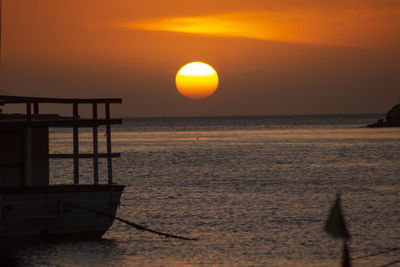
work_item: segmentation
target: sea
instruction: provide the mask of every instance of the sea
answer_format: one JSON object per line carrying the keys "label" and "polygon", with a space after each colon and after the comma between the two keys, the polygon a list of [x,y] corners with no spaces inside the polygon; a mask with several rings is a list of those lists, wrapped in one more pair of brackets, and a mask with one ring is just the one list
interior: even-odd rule
{"label": "sea", "polygon": [[[328,235],[324,230],[328,214],[339,192],[345,222],[351,238],[347,243],[353,266],[381,266],[400,262],[400,155],[400,128],[364,128],[367,124],[375,122],[384,115],[378,114],[356,115],[318,115],[231,117],[159,118],[125,118],[123,124],[112,127],[113,152],[121,152],[121,157],[113,160],[114,181],[125,186],[117,216],[157,231],[198,239],[194,241],[169,238],[138,230],[117,220],[101,240],[73,240],[39,241],[18,249],[16,254],[22,266],[341,266],[344,241]],[[51,159],[51,184],[72,184],[73,160]],[[50,152],[55,153],[72,153],[72,129],[52,129],[50,133]],[[92,152],[92,129],[80,129],[80,152]],[[92,183],[92,160],[81,160],[81,183]],[[107,183],[106,159],[100,159],[100,183]],[[100,152],[106,152],[105,128],[99,128]]]}

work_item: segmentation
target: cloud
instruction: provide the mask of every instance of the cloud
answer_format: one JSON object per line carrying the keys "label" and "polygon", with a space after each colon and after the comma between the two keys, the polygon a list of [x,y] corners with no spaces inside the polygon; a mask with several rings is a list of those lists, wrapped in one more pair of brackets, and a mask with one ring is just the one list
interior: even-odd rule
{"label": "cloud", "polygon": [[400,42],[400,37],[386,33],[396,32],[400,25],[399,19],[400,13],[400,8],[362,8],[332,9],[315,8],[311,9],[293,9],[274,11],[254,11],[212,14],[197,16],[165,17],[152,19],[137,20],[118,26],[128,29],[151,31],[162,31],[225,37],[246,38],[262,40],[328,45],[374,47],[396,47]]}

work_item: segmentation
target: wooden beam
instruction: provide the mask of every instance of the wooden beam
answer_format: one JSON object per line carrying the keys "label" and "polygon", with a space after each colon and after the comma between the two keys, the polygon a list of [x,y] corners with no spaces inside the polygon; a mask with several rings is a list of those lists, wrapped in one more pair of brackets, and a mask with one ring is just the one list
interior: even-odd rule
{"label": "wooden beam", "polygon": [[17,119],[13,120],[0,120],[0,126],[19,126],[52,127],[75,127],[73,126],[80,127],[89,127],[105,125],[108,123],[113,124],[122,124],[122,119],[112,119],[108,121],[103,119],[98,120],[86,119],[68,119],[56,120],[52,119],[46,120],[38,119],[40,120],[34,119],[30,121],[26,121],[26,119]]}
{"label": "wooden beam", "polygon": [[[54,159],[75,159],[74,154],[49,154],[49,158]],[[94,158],[94,154],[92,153],[82,153],[77,156],[80,159],[90,158]],[[99,158],[108,158],[108,153],[98,153],[97,156]],[[111,153],[111,157],[114,158],[120,157],[122,155],[119,153]]]}
{"label": "wooden beam", "polygon": [[0,95],[0,101],[7,104],[35,103],[59,103],[72,104],[77,103],[82,104],[87,103],[85,104],[100,103],[122,103],[122,99],[120,98],[96,98],[92,99],[68,98],[48,98],[32,97],[16,96],[12,96]]}
{"label": "wooden beam", "polygon": [[96,186],[92,185],[81,185],[77,186],[72,184],[63,184],[61,185],[38,186],[27,188],[22,187],[6,188],[0,188],[0,194],[9,195],[14,195],[23,194],[30,193],[28,194],[37,193],[46,193],[44,194],[53,193],[82,192],[102,192],[119,191],[121,192],[126,187],[122,185],[104,185],[106,184]]}

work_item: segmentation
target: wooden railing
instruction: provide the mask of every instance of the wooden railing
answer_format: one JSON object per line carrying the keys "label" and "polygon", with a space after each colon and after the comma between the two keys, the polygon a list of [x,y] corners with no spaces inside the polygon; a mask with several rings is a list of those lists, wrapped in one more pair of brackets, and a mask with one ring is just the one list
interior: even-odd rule
{"label": "wooden railing", "polygon": [[[7,104],[26,104],[26,111],[22,122],[27,128],[27,132],[32,126],[55,127],[73,127],[73,154],[49,154],[49,158],[73,158],[74,166],[74,184],[79,184],[79,158],[93,158],[93,172],[94,184],[98,184],[98,158],[107,158],[108,168],[108,184],[113,184],[112,167],[112,158],[121,156],[119,153],[112,153],[111,142],[111,124],[122,124],[122,119],[111,119],[110,110],[110,104],[115,103],[122,103],[122,99],[118,98],[105,98],[91,99],[69,98],[46,98],[34,97],[8,96],[0,95],[0,106]],[[72,104],[72,117],[52,117],[40,116],[40,104]],[[89,154],[79,154],[79,127],[93,127],[93,153]],[[98,153],[98,125],[106,125],[107,153]],[[79,110],[79,104],[92,104],[92,117],[88,119],[80,119]],[[98,104],[105,104],[105,117],[101,119],[98,118]],[[16,123],[21,124],[21,120],[17,121],[13,120],[8,121],[0,121],[3,125]],[[27,147],[29,148],[32,142],[31,135],[27,134]],[[31,167],[29,161],[32,155],[27,155],[27,172]],[[32,152],[27,149],[28,154]]]}

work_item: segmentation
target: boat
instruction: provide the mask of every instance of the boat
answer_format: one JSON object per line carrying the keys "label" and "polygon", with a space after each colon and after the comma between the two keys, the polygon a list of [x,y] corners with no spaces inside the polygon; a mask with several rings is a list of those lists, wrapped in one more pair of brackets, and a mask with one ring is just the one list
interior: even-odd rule
{"label": "boat", "polygon": [[[113,153],[111,145],[111,125],[122,124],[122,119],[111,119],[110,114],[110,105],[122,103],[122,98],[98,98],[94,99],[62,98],[50,98],[11,96],[0,95],[0,108],[16,104],[23,109],[23,113],[13,114],[5,114],[0,110],[0,238],[4,238],[69,237],[101,237],[113,223],[125,185],[116,184],[113,179],[112,158],[120,157],[120,153]],[[72,129],[72,154],[51,154],[49,150],[49,129],[59,127]],[[64,175],[70,175],[71,183],[65,184],[54,183],[55,178],[50,176],[49,166],[52,160],[66,160],[70,160],[73,165],[73,173]],[[92,128],[93,136],[93,153],[80,153],[79,144],[79,131],[81,127]],[[80,159],[93,159],[93,183],[87,184],[80,183]],[[64,112],[66,104],[70,106],[71,116],[65,116],[39,113],[43,104],[51,104]],[[105,126],[107,148],[105,153],[99,153],[98,126]],[[107,163],[107,177],[99,180],[99,161],[102,157]],[[92,110],[90,118],[82,118],[79,113],[79,108],[83,105],[91,105]],[[98,110],[100,106],[105,112],[104,116],[99,117]]]}

